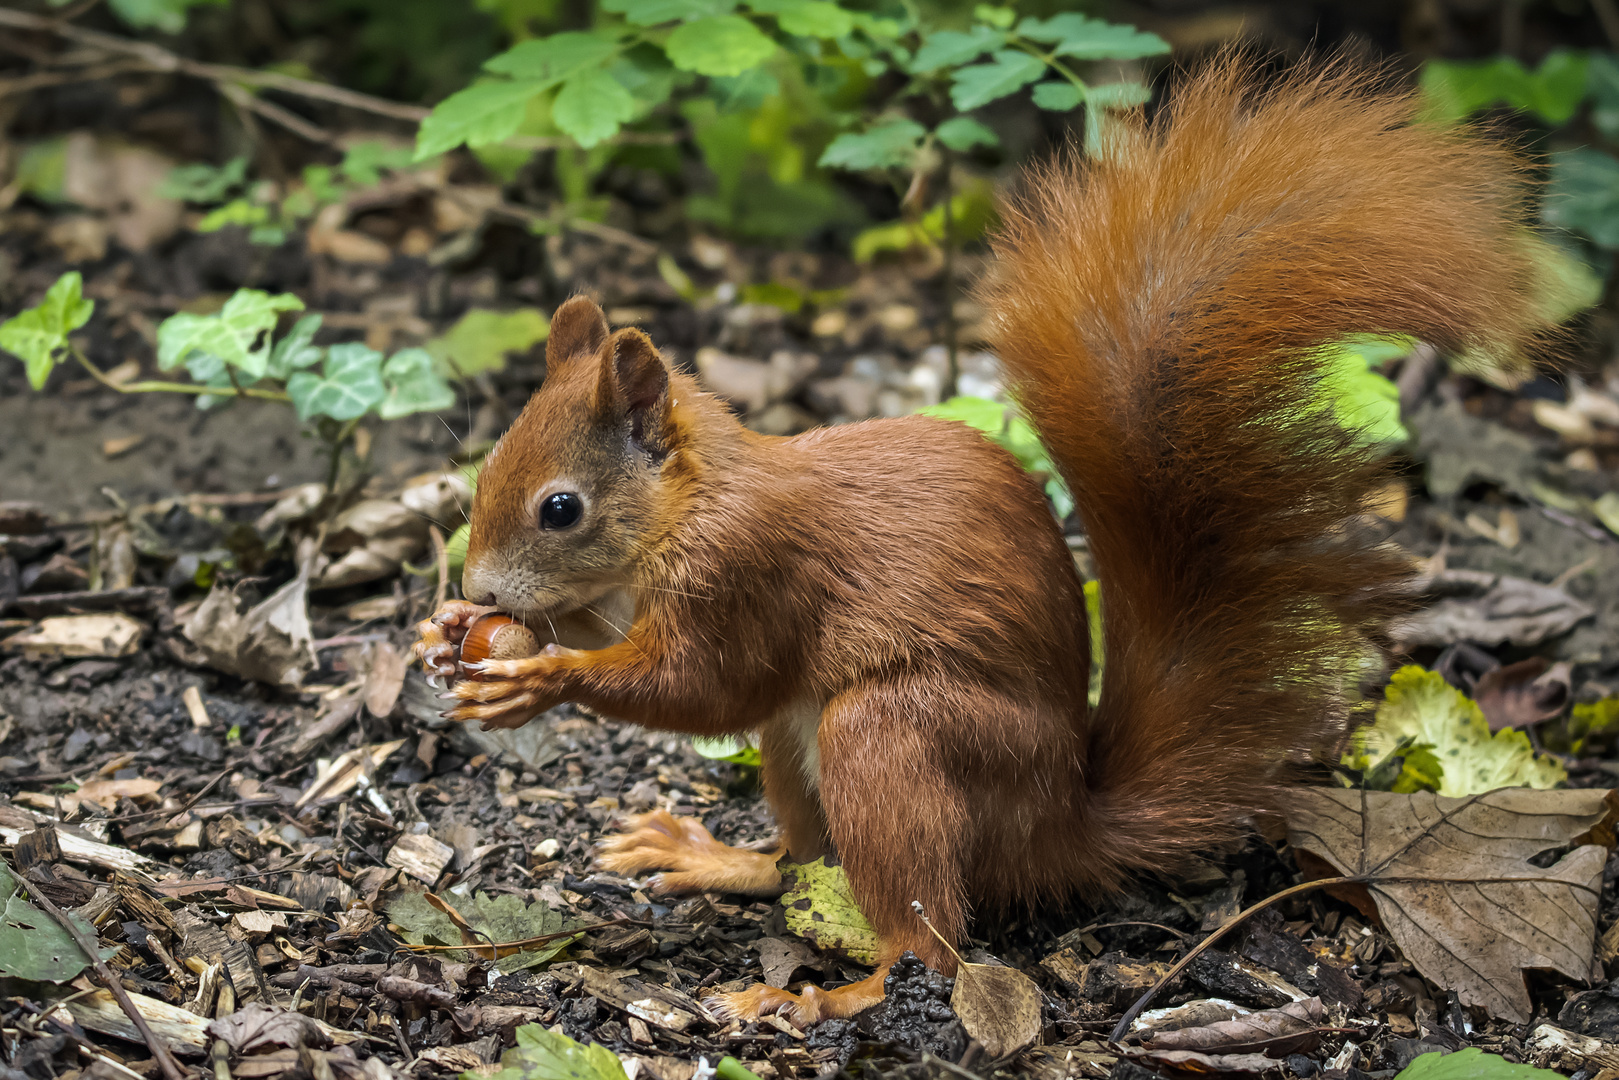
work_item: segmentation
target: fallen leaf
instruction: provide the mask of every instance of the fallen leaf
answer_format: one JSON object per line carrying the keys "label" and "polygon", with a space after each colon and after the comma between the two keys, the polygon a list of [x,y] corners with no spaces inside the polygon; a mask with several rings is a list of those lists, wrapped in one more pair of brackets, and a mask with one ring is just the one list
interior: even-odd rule
{"label": "fallen leaf", "polygon": [[252,1054],[274,1047],[291,1047],[307,1046],[321,1048],[331,1045],[331,1039],[316,1020],[285,1008],[254,1002],[243,1006],[231,1015],[210,1021],[205,1030],[209,1037],[223,1040],[236,1054]]}
{"label": "fallen leaf", "polygon": [[618,1057],[599,1042],[585,1047],[559,1032],[554,1033],[536,1024],[528,1024],[515,1029],[516,1045],[501,1057],[502,1068],[491,1075],[490,1080],[626,1080],[626,1073]]}
{"label": "fallen leaf", "polygon": [[1445,646],[1464,640],[1491,647],[1508,643],[1531,647],[1568,631],[1577,623],[1594,615],[1594,609],[1557,588],[1524,579],[1478,571],[1451,569],[1434,576],[1427,590],[1440,598],[1435,603],[1395,623],[1389,631],[1394,641],[1407,649],[1423,645]]}
{"label": "fallen leaf", "polygon": [[877,962],[880,949],[877,935],[859,909],[842,867],[827,867],[824,858],[811,863],[788,865],[785,870],[794,876],[794,884],[782,895],[787,929],[819,949],[838,952],[855,962],[871,966]]}
{"label": "fallen leaf", "polygon": [[1571,695],[1571,664],[1563,662],[1553,665],[1543,657],[1533,657],[1516,663],[1495,668],[1480,675],[1472,690],[1472,695],[1485,717],[1492,731],[1508,727],[1521,728],[1558,716],[1567,708]]}
{"label": "fallen leaf", "polygon": [[107,439],[103,441],[101,450],[104,456],[109,459],[114,459],[128,453],[141,445],[148,437],[143,433]]}
{"label": "fallen leaf", "polygon": [[484,372],[504,370],[508,353],[526,350],[546,339],[549,329],[549,321],[543,312],[533,308],[519,308],[508,313],[479,309],[470,310],[442,336],[429,340],[425,345],[428,352],[443,365],[462,377],[468,378]]}
{"label": "fallen leaf", "polygon": [[1512,1063],[1497,1055],[1487,1054],[1477,1047],[1467,1047],[1450,1053],[1431,1052],[1419,1056],[1397,1075],[1395,1080],[1536,1080],[1560,1078],[1560,1073],[1523,1064]]}
{"label": "fallen leaf", "polygon": [[[1307,872],[1319,877],[1332,873],[1357,879],[1344,893],[1366,912],[1374,909],[1407,958],[1432,984],[1457,990],[1461,1001],[1522,1024],[1533,1014],[1522,972],[1528,969],[1552,969],[1578,981],[1589,977],[1596,934],[1596,913],[1607,850],[1596,844],[1581,844],[1544,869],[1529,860],[1578,842],[1607,817],[1607,791],[1504,789],[1463,799],[1446,798],[1427,792],[1407,794],[1300,787],[1288,797],[1289,841]],[[1333,870],[1319,873],[1322,862]]]}
{"label": "fallen leaf", "polygon": [[1199,1025],[1152,1032],[1144,1045],[1153,1050],[1193,1050],[1226,1054],[1263,1053],[1274,1058],[1313,1051],[1321,1041],[1320,1027],[1327,1022],[1320,998],[1313,997],[1274,1008]]}
{"label": "fallen leaf", "polygon": [[377,644],[372,656],[364,690],[366,707],[372,716],[384,720],[392,711],[402,690],[409,658],[388,642],[382,642]]}
{"label": "fallen leaf", "polygon": [[[461,946],[466,942],[462,927],[466,926],[483,940],[498,945],[573,931],[579,923],[552,909],[542,901],[528,904],[510,893],[492,897],[482,892],[450,905],[461,919],[461,926],[440,907],[436,908],[426,892],[405,891],[387,906],[387,914],[403,939],[411,944]],[[562,937],[534,944],[500,957],[495,966],[507,973],[548,963],[577,938]],[[473,950],[456,950],[446,953],[455,959],[470,960],[478,958]],[[480,950],[486,959],[488,948]]]}
{"label": "fallen leaf", "polygon": [[28,659],[59,658],[114,658],[132,655],[138,650],[145,628],[138,620],[121,613],[72,615],[44,618],[36,628],[8,636],[1,644],[8,650],[19,650]]}
{"label": "fallen leaf", "polygon": [[[36,908],[21,895],[19,883],[7,866],[0,862],[0,896],[4,896],[4,912],[0,919],[0,975],[30,981],[60,983],[73,978],[92,963],[67,931],[50,915]],[[93,941],[96,936],[95,929],[78,916],[68,912],[68,918],[75,921],[80,932]],[[118,947],[102,950],[101,960],[118,953]]]}
{"label": "fallen leaf", "polygon": [[989,1060],[999,1059],[1033,1044],[1041,1032],[1041,995],[1032,980],[1014,968],[961,962],[958,966],[951,1003],[967,1034],[981,1043]]}
{"label": "fallen leaf", "polygon": [[109,811],[116,809],[118,799],[124,797],[138,799],[154,795],[161,789],[162,781],[154,779],[127,779],[123,780],[91,780],[80,786],[72,795],[82,803],[98,806]]}
{"label": "fallen leaf", "polygon": [[219,671],[289,688],[300,685],[304,676],[318,665],[307,610],[307,576],[301,573],[259,604],[244,612],[238,612],[236,597],[230,589],[217,585],[182,627],[183,636],[200,650],[203,662]]}
{"label": "fallen leaf", "polygon": [[1513,786],[1550,788],[1568,779],[1565,769],[1553,758],[1536,755],[1524,732],[1508,729],[1493,733],[1478,705],[1448,683],[1440,674],[1412,665],[1400,669],[1391,678],[1373,724],[1358,729],[1351,735],[1351,749],[1342,759],[1347,767],[1374,774],[1396,757],[1406,759],[1392,789],[1399,793],[1434,787],[1442,796],[1461,797]]}
{"label": "fallen leaf", "polygon": [[757,945],[765,984],[780,989],[786,988],[792,980],[793,975],[803,967],[820,973],[824,970],[817,954],[804,941],[768,937],[759,939]]}

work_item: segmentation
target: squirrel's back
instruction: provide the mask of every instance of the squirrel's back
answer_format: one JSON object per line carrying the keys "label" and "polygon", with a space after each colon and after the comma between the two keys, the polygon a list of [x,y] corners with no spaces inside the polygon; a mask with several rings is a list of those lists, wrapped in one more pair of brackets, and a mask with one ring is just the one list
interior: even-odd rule
{"label": "squirrel's back", "polygon": [[1084,837],[1093,849],[1085,886],[1109,887],[1134,869],[1169,867],[1262,807],[1280,761],[1332,742],[1410,563],[1352,526],[1367,497],[1390,478],[1373,453],[1335,423],[1323,385],[1321,349],[1354,333],[1408,333],[1440,347],[1519,351],[1545,330],[1535,314],[1536,276],[1519,162],[1509,150],[1474,131],[1424,124],[1416,94],[1380,89],[1376,76],[1340,63],[1309,68],[1267,87],[1242,58],[1227,56],[1186,81],[1155,120],[1122,119],[1101,154],[1037,169],[1005,213],[994,274],[980,292],[992,317],[991,339],[1016,394],[1072,488],[1101,581],[1105,652],[1102,698],[1089,726]]}

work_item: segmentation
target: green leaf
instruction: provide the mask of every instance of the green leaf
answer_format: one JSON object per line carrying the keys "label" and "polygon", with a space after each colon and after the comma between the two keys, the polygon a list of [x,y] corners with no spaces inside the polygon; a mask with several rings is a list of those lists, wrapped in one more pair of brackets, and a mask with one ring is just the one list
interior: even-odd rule
{"label": "green leaf", "polygon": [[911,72],[924,73],[947,67],[953,67],[973,61],[983,54],[999,48],[1005,43],[1006,34],[986,26],[976,26],[969,32],[939,31],[926,35],[910,66]]}
{"label": "green leaf", "polygon": [[[271,349],[265,372],[268,377],[283,381],[295,371],[319,363],[325,355],[325,348],[313,344],[314,337],[322,325],[323,317],[317,313],[299,319],[286,336],[274,344]],[[197,370],[188,364],[188,369],[194,378],[204,381],[208,380],[198,375]]]}
{"label": "green leaf", "polygon": [[1430,119],[1443,123],[1454,123],[1482,109],[1500,103],[1533,113],[1552,126],[1562,125],[1572,117],[1587,92],[1589,63],[1585,53],[1558,49],[1548,54],[1533,74],[1513,57],[1499,57],[1484,61],[1464,62],[1430,61],[1423,68],[1420,85],[1428,104],[1426,111]]}
{"label": "green leaf", "polygon": [[470,377],[484,372],[504,370],[507,353],[527,350],[547,337],[550,323],[544,313],[532,308],[521,308],[508,313],[480,309],[469,311],[443,336],[429,340],[425,347],[439,362],[463,377]]}
{"label": "green leaf", "polygon": [[1138,30],[1131,26],[1111,23],[1072,12],[1065,12],[1046,19],[1027,17],[1018,25],[1017,33],[1026,38],[1054,46],[1056,55],[1088,60],[1110,59],[1127,60],[1168,53],[1171,45],[1155,34]]}
{"label": "green leaf", "polygon": [[602,0],[602,10],[623,14],[630,23],[641,26],[649,26],[676,20],[686,21],[692,19],[726,14],[735,10],[736,0]]}
{"label": "green leaf", "polygon": [[1088,105],[1093,108],[1129,109],[1142,105],[1151,100],[1152,93],[1150,87],[1140,83],[1130,82],[1116,82],[1088,87],[1084,96]]}
{"label": "green leaf", "polygon": [[270,208],[245,198],[235,198],[205,215],[196,225],[196,232],[211,233],[230,226],[237,226],[250,228],[266,224],[270,219]]}
{"label": "green leaf", "polygon": [[1396,1076],[1393,1080],[1558,1080],[1562,1074],[1554,1071],[1511,1062],[1497,1055],[1487,1054],[1478,1047],[1466,1047],[1449,1053],[1431,1052],[1420,1055]]}
{"label": "green leaf", "polygon": [[550,80],[495,81],[477,84],[446,97],[421,124],[418,132],[415,159],[419,161],[455,148],[463,143],[473,147],[500,142],[516,133],[524,118],[530,101],[554,85]]}
{"label": "green leaf", "polygon": [[1080,87],[1070,82],[1059,80],[1050,80],[1037,84],[1033,89],[1031,95],[1035,106],[1043,109],[1062,112],[1072,110],[1084,100],[1085,94]]}
{"label": "green leaf", "polygon": [[1393,675],[1372,724],[1359,729],[1351,735],[1350,751],[1343,756],[1345,767],[1373,773],[1388,759],[1413,750],[1428,749],[1442,772],[1437,785],[1438,794],[1448,797],[1465,797],[1508,786],[1553,787],[1567,780],[1565,769],[1552,758],[1536,756],[1524,732],[1507,728],[1492,734],[1478,705],[1444,681],[1442,676],[1413,665],[1402,668]]}
{"label": "green leaf", "polygon": [[787,929],[818,948],[841,953],[856,963],[870,965],[875,963],[880,952],[880,944],[876,934],[857,905],[842,867],[828,867],[824,858],[808,864],[790,864],[784,868],[795,877],[794,884],[781,896]]}
{"label": "green leaf", "polygon": [[378,414],[384,420],[391,420],[416,413],[438,411],[449,408],[455,404],[454,391],[438,373],[434,359],[424,348],[411,348],[398,351],[383,364],[381,374],[386,395],[378,407]]}
{"label": "green leaf", "polygon": [[1089,675],[1088,700],[1091,709],[1099,706],[1105,656],[1105,643],[1102,624],[1100,581],[1091,578],[1083,583],[1091,652],[1091,666]]}
{"label": "green leaf", "polygon": [[485,70],[547,85],[554,85],[585,69],[597,67],[619,52],[620,47],[616,41],[592,33],[568,31],[521,42],[511,49],[492,58],[483,65]]}
{"label": "green leaf", "polygon": [[908,119],[898,119],[876,125],[864,132],[839,134],[825,149],[818,162],[820,166],[856,170],[909,166],[913,160],[918,146],[926,131],[921,125]]}
{"label": "green leaf", "polygon": [[394,145],[379,139],[364,139],[349,146],[338,169],[347,180],[363,186],[373,186],[380,182],[384,170],[394,171],[406,169],[413,160],[413,150],[407,147]]}
{"label": "green leaf", "polygon": [[200,163],[178,166],[171,170],[156,190],[161,197],[200,204],[214,204],[225,200],[231,193],[245,184],[248,162],[247,155],[239,155],[222,166]]}
{"label": "green leaf", "polygon": [[957,110],[966,112],[1013,93],[1040,77],[1047,69],[1041,58],[1016,50],[1006,49],[993,53],[992,62],[965,67],[956,71],[950,97]]}
{"label": "green leaf", "polygon": [[[92,963],[66,930],[51,916],[33,906],[20,893],[21,885],[5,864],[0,863],[0,896],[4,897],[4,911],[0,918],[0,976],[35,982],[61,983],[72,979]],[[66,915],[89,940],[96,940],[97,930],[81,917],[70,912]],[[99,959],[108,959],[119,951],[116,947],[103,949]]]}
{"label": "green leaf", "polygon": [[446,542],[446,555],[451,578],[458,578],[465,563],[470,535],[470,522],[465,522],[454,531]]}
{"label": "green leaf", "polygon": [[68,335],[85,324],[93,313],[95,302],[82,298],[82,277],[78,271],[70,271],[62,275],[48,290],[40,304],[24,310],[0,325],[0,347],[23,360],[28,381],[34,390],[42,390],[50,374],[69,345]]}
{"label": "green leaf", "polygon": [[600,67],[575,74],[563,86],[552,105],[552,119],[560,129],[585,148],[589,148],[617,134],[621,124],[633,118],[637,110],[637,100],[610,74]]}
{"label": "green leaf", "polygon": [[963,152],[980,145],[993,147],[999,145],[998,137],[986,126],[969,117],[957,116],[939,124],[934,132],[940,143],[952,150]]}
{"label": "green leaf", "polygon": [[834,39],[846,36],[855,29],[855,16],[838,5],[824,0],[747,0],[754,11],[775,16],[781,29],[788,34],[821,39]]}
{"label": "green leaf", "polygon": [[217,357],[227,365],[238,368],[254,381],[266,374],[270,350],[267,338],[281,312],[303,310],[303,302],[291,294],[272,295],[259,290],[238,289],[217,314],[203,316],[183,311],[168,318],[158,328],[158,367],[165,371],[173,370],[199,351]]}
{"label": "green leaf", "polygon": [[528,1024],[515,1029],[516,1045],[502,1056],[500,1070],[487,1077],[470,1071],[463,1074],[463,1080],[626,1080],[627,1075],[618,1057],[604,1045],[597,1043],[585,1046],[558,1032],[554,1033],[537,1024]]}
{"label": "green leaf", "polygon": [[1594,125],[1610,140],[1619,139],[1619,58],[1609,52],[1594,52],[1589,57],[1589,83],[1593,104],[1590,115]]}
{"label": "green leaf", "polygon": [[695,736],[691,739],[692,748],[700,755],[711,760],[719,760],[744,766],[760,767],[762,762],[761,752],[758,747],[749,743],[745,738],[733,736],[707,737]]}
{"label": "green leaf", "polygon": [[1583,233],[1599,246],[1612,249],[1619,248],[1619,159],[1597,150],[1583,147],[1551,154],[1552,167],[1543,212],[1544,220],[1551,225]]}
{"label": "green leaf", "polygon": [[108,7],[125,23],[137,29],[152,28],[172,35],[185,29],[188,8],[205,4],[220,6],[227,4],[230,0],[109,0]]}
{"label": "green leaf", "polygon": [[1409,441],[1410,435],[1401,421],[1398,388],[1388,379],[1373,369],[1374,365],[1395,357],[1407,355],[1416,344],[1412,338],[1396,337],[1353,337],[1327,347],[1321,358],[1324,391],[1330,401],[1338,423],[1367,445],[1400,444]]}
{"label": "green leaf", "polygon": [[300,419],[306,421],[317,416],[327,416],[340,421],[356,419],[381,402],[386,393],[381,374],[382,354],[360,343],[351,342],[330,346],[320,376],[308,371],[296,372],[286,382],[287,391]]}
{"label": "green leaf", "polygon": [[[495,945],[574,930],[578,922],[550,909],[542,900],[529,904],[509,893],[492,896],[481,892],[469,898],[447,893],[445,898],[469,924]],[[462,934],[448,915],[429,904],[425,892],[407,891],[387,906],[388,920],[401,927],[401,938],[412,944],[463,945]],[[501,956],[495,966],[504,973],[540,966],[558,957],[578,937],[562,937]],[[443,955],[466,962],[475,958],[472,951],[451,950]],[[483,958],[487,960],[488,950],[483,950]]]}
{"label": "green leaf", "polygon": [[[1586,754],[1588,741],[1596,738],[1605,740],[1619,731],[1619,696],[1612,696],[1592,702],[1577,703],[1573,705],[1567,726],[1571,752],[1577,755]],[[1599,518],[1612,531],[1619,532],[1619,515],[1611,522],[1599,512]],[[1609,500],[1614,494],[1610,492],[1602,497]],[[1619,511],[1619,506],[1613,506],[1614,511]]]}
{"label": "green leaf", "polygon": [[737,15],[716,15],[684,23],[673,31],[665,43],[665,53],[676,68],[710,76],[735,76],[763,62],[776,51],[776,43],[745,18]]}

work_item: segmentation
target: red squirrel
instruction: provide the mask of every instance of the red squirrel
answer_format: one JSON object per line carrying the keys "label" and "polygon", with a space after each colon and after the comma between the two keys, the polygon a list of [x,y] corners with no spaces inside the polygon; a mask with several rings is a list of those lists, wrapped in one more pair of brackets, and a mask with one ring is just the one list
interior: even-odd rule
{"label": "red squirrel", "polygon": [[[1087,708],[1089,645],[1082,581],[1041,491],[1009,455],[966,426],[922,416],[873,420],[774,438],[753,433],[635,329],[612,331],[596,304],[574,297],[554,313],[544,383],[486,461],[474,500],[460,602],[421,624],[420,654],[433,674],[454,675],[456,643],[477,603],[515,614],[551,644],[533,658],[489,662],[451,687],[452,718],[511,728],[564,701],[653,728],[704,735],[759,734],[764,788],[794,862],[836,853],[883,949],[872,977],[834,990],[751,987],[716,1004],[739,1019],[778,1011],[798,1024],[853,1014],[881,1000],[886,966],[907,949],[947,975],[956,965],[911,908],[919,900],[944,938],[961,942],[971,915],[1057,896],[1099,897],[1146,873],[1170,873],[1237,835],[1270,806],[1287,764],[1335,742],[1411,562],[1355,525],[1390,473],[1334,416],[1323,387],[1322,348],[1352,333],[1408,333],[1442,348],[1526,349],[1547,330],[1537,313],[1521,166],[1511,151],[1475,132],[1422,123],[1417,99],[1343,63],[1304,69],[1268,86],[1239,58],[1225,57],[1191,78],[1156,118],[1123,117],[1100,153],[1037,167],[1004,209],[981,299],[1011,390],[1070,486],[1100,579],[1106,664],[1099,706]],[[661,890],[779,891],[778,854],[722,846],[695,820],[655,812],[602,842],[600,864],[629,875],[658,871]]]}

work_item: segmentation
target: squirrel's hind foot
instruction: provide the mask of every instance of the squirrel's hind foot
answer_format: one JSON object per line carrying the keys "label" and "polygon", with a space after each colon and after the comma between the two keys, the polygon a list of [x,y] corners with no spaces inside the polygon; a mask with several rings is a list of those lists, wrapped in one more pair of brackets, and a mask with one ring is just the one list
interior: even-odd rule
{"label": "squirrel's hind foot", "polygon": [[798,994],[760,984],[738,992],[714,994],[704,999],[704,1005],[720,1019],[752,1022],[765,1015],[776,1014],[800,1029],[823,1020],[850,1017],[880,1003],[884,997],[884,980],[888,972],[886,966],[865,979],[831,990],[824,990],[812,985],[805,985]]}

